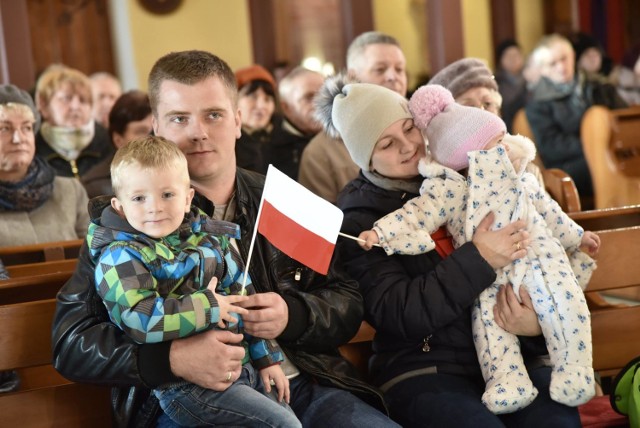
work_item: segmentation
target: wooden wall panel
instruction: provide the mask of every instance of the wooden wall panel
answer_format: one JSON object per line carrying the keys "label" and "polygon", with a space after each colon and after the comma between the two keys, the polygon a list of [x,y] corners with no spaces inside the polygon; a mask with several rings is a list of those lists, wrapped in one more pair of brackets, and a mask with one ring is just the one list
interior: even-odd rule
{"label": "wooden wall panel", "polygon": [[35,69],[39,73],[52,63],[62,63],[89,74],[98,71],[114,72],[109,22],[106,0],[28,0],[29,21]]}

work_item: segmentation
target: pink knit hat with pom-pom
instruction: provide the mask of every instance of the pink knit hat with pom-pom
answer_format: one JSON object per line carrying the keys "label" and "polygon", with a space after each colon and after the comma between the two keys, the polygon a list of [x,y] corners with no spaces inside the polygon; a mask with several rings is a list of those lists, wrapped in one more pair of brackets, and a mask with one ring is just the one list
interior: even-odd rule
{"label": "pink knit hat with pom-pom", "polygon": [[497,135],[506,133],[506,127],[504,123],[498,116],[478,108],[463,106],[456,103],[451,93],[442,86],[433,84],[420,87],[412,96],[409,103],[409,108],[413,116],[415,125],[422,131],[423,135],[428,141],[428,147],[434,159],[441,164],[457,171],[469,166],[467,152],[483,149]]}

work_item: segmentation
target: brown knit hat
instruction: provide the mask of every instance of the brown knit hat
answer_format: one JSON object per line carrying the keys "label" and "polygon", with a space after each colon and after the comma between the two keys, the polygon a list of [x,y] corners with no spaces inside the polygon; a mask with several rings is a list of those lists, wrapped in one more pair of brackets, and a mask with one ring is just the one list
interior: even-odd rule
{"label": "brown knit hat", "polygon": [[471,88],[482,87],[498,91],[498,86],[491,71],[483,61],[477,58],[464,58],[450,64],[434,75],[428,83],[441,85],[450,91],[455,99]]}
{"label": "brown knit hat", "polygon": [[235,75],[237,83],[238,89],[251,82],[256,80],[260,80],[268,82],[272,87],[275,93],[276,87],[275,80],[271,74],[265,68],[261,66],[256,64],[235,71]]}

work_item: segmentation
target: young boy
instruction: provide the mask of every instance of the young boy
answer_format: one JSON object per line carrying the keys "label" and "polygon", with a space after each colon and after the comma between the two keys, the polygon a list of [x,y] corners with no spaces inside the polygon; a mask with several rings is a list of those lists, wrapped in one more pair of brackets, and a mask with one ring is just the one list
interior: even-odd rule
{"label": "young boy", "polygon": [[[186,158],[176,145],[161,137],[150,136],[133,142],[117,151],[111,165],[112,184],[115,195],[98,220],[90,224],[87,239],[91,254],[96,264],[95,277],[97,291],[102,298],[113,322],[138,343],[158,342],[189,336],[217,325],[221,328],[238,321],[232,314],[244,315],[248,311],[234,304],[246,299],[245,294],[252,294],[256,291],[250,282],[244,287],[243,263],[229,238],[239,238],[239,227],[233,223],[214,221],[190,205],[195,192],[190,186]],[[230,371],[226,381],[232,383],[225,391],[208,390],[186,382],[162,387],[154,391],[164,412],[175,422],[181,425],[219,424],[224,425],[296,427],[301,425],[287,404],[289,400],[289,383],[279,364],[284,358],[276,343],[246,336],[244,344],[246,351],[241,377],[233,382]],[[272,380],[277,387],[279,404],[268,397]],[[255,376],[253,366],[260,370],[260,377]]]}
{"label": "young boy", "polygon": [[[513,283],[517,295],[519,285],[525,286],[530,295],[545,338],[553,367],[550,391],[553,400],[574,407],[589,400],[595,393],[591,348],[589,313],[580,284],[586,285],[594,265],[591,258],[579,251],[579,246],[595,256],[599,247],[599,237],[591,232],[585,232],[562,211],[555,201],[549,198],[532,175],[523,171],[536,154],[533,142],[523,137],[507,135],[503,121],[489,112],[456,104],[450,92],[438,85],[428,85],[421,88],[413,95],[409,106],[415,123],[428,141],[431,155],[436,162],[422,161],[419,170],[425,178],[420,191],[421,196],[408,202],[400,209],[378,220],[372,230],[360,234],[365,250],[378,242],[388,254],[420,254],[435,248],[430,235],[445,223],[457,247],[470,240],[479,222],[491,212],[495,214],[494,228],[498,229],[515,220],[526,219],[531,241],[514,243],[517,250],[526,248],[527,256],[500,270],[494,285],[481,293],[473,311],[474,339],[486,386],[482,401],[494,413],[510,413],[533,402],[537,392],[526,372],[516,337],[500,328],[492,317],[499,284]],[[570,252],[570,261],[565,250]]]}

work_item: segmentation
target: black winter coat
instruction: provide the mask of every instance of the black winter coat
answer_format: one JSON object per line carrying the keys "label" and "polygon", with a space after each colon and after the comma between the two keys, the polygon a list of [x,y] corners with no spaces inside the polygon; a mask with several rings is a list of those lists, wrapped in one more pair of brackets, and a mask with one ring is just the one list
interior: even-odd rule
{"label": "black winter coat", "polygon": [[561,85],[555,84],[546,78],[541,79],[532,94],[532,99],[526,104],[526,114],[534,136],[534,140],[541,158],[546,168],[560,168],[569,174],[573,179],[581,196],[589,196],[593,194],[590,172],[583,152],[580,134],[581,121],[587,109],[594,105],[602,105],[611,109],[622,108],[626,107],[626,103],[620,98],[614,86],[601,80],[593,78],[588,78],[581,72],[576,75],[576,80],[571,84]]}
{"label": "black winter coat", "polygon": [[[57,305],[53,326],[53,365],[60,373],[71,380],[112,386],[112,403],[116,426],[153,426],[159,410],[158,403],[150,389],[179,380],[171,372],[169,362],[170,342],[140,345],[135,343],[110,321],[104,305],[95,291],[93,269],[86,246],[82,246],[77,269],[57,297]],[[332,266],[327,276],[320,275],[301,265],[280,252],[258,234],[249,272],[258,292],[276,291],[287,301],[290,321],[278,340],[285,353],[300,370],[311,375],[320,383],[339,387],[356,393],[369,402],[382,406],[381,396],[375,389],[355,378],[353,367],[338,355],[337,347],[350,339],[358,330],[363,314],[362,301],[355,282],[346,279]],[[236,221],[241,227],[240,251],[246,260],[264,182],[264,176],[238,168],[236,179]],[[213,205],[201,196],[193,202],[206,212],[212,215]],[[109,199],[99,198],[91,201],[94,206],[93,213],[99,213]]]}
{"label": "black winter coat", "polygon": [[[438,372],[482,377],[472,337],[471,316],[472,304],[480,293],[494,282],[496,276],[494,270],[481,256],[473,243],[466,243],[443,260],[436,251],[414,256],[396,255],[388,256],[379,247],[365,252],[353,240],[339,239],[338,256],[349,274],[359,282],[365,305],[365,319],[373,325],[377,332],[374,342],[374,355],[370,362],[370,373],[374,383],[379,386],[399,375],[413,370],[436,366]],[[370,229],[377,219],[395,210],[417,195],[381,189],[361,175],[348,184],[338,198],[337,204],[345,214],[342,231],[355,236],[365,229]],[[545,354],[544,347],[540,348],[541,337],[532,340],[536,354]]]}

